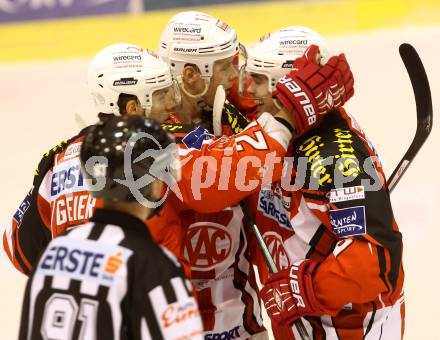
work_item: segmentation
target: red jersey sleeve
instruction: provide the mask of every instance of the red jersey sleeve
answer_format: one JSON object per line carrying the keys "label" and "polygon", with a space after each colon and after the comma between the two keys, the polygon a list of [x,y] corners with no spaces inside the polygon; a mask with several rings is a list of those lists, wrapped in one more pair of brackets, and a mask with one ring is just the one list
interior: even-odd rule
{"label": "red jersey sleeve", "polygon": [[10,260],[17,269],[24,274],[28,275],[40,253],[52,238],[50,227],[50,204],[45,197],[44,190],[39,190],[45,181],[50,180],[51,169],[53,165],[55,155],[68,144],[64,141],[44,154],[35,172],[33,180],[33,185],[31,189],[19,206],[12,218],[11,222],[6,228],[3,237],[3,247]]}
{"label": "red jersey sleeve", "polygon": [[267,113],[261,115],[256,122],[252,122],[242,133],[229,137],[224,136],[217,139],[212,138],[206,139],[201,143],[199,148],[186,146],[184,138],[180,154],[182,165],[182,179],[179,183],[179,192],[175,193],[188,207],[200,212],[214,212],[219,211],[229,206],[238,204],[244,198],[257,191],[261,185],[280,179],[282,171],[282,158],[286,152],[291,136],[290,131],[273,117]]}
{"label": "red jersey sleeve", "polygon": [[191,270],[188,261],[184,258],[183,253],[186,232],[181,223],[179,216],[182,206],[181,202],[172,194],[170,194],[157,214],[147,220],[147,227],[154,241],[159,244],[165,247],[175,255],[181,264],[187,277],[189,277]]}
{"label": "red jersey sleeve", "polygon": [[325,236],[332,235],[335,245],[333,251],[323,260],[314,275],[314,286],[319,300],[328,314],[333,315],[347,303],[364,303],[375,300],[379,295],[385,304],[396,300],[400,294],[403,282],[402,255],[402,236],[395,221],[390,199],[379,158],[371,144],[352,118],[342,110],[327,116],[322,126],[298,142],[295,149],[295,158],[304,161],[305,167],[301,168],[297,166],[297,178],[305,168],[305,184],[301,190],[308,207],[326,228]]}
{"label": "red jersey sleeve", "polygon": [[316,297],[325,313],[333,316],[337,315],[344,305],[351,303],[364,303],[370,301],[374,301],[380,293],[387,290],[385,282],[379,278],[382,276],[380,270],[381,266],[379,256],[380,249],[368,242],[361,241],[353,238],[340,240],[331,254],[320,264],[313,277],[313,284]]}

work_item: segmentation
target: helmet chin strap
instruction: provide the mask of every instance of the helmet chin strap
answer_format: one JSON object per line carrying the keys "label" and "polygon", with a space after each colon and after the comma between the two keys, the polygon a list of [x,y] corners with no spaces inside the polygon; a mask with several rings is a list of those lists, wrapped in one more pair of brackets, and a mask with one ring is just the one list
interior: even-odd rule
{"label": "helmet chin strap", "polygon": [[195,95],[190,93],[186,88],[181,75],[177,77],[177,80],[180,86],[183,93],[189,97],[195,100],[200,107],[204,110],[212,111],[212,107],[206,103],[205,99],[202,97],[206,95],[206,94],[209,88],[209,84],[210,84],[209,80],[203,79],[205,84],[204,90],[200,93],[196,94]]}
{"label": "helmet chin strap", "polygon": [[143,117],[147,118],[148,119],[152,119],[150,118],[151,116],[151,107],[147,106],[141,108],[145,109],[144,110]]}
{"label": "helmet chin strap", "polygon": [[107,110],[112,112],[104,112],[107,113],[111,113],[117,116],[121,116],[121,113],[117,104],[115,102],[114,104],[111,108],[111,110]]}

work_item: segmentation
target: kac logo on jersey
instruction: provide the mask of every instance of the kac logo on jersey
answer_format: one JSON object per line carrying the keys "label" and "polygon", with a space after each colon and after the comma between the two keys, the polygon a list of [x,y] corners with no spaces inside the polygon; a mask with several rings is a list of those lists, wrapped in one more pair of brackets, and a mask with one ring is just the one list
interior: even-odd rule
{"label": "kac logo on jersey", "polygon": [[192,224],[188,229],[185,246],[185,256],[188,260],[192,268],[202,270],[207,270],[211,269],[216,265],[226,260],[231,253],[232,247],[232,240],[231,236],[225,227],[217,223],[209,222],[201,222]]}
{"label": "kac logo on jersey", "polygon": [[201,126],[198,126],[198,127],[186,135],[182,140],[183,143],[189,148],[194,148],[200,150],[202,146],[203,142],[203,141],[211,139],[212,137],[208,130],[207,130]]}
{"label": "kac logo on jersey", "polygon": [[334,231],[338,237],[349,237],[353,236],[366,234],[366,227],[365,206],[357,206],[348,208],[336,210],[330,210],[330,222]]}
{"label": "kac logo on jersey", "polygon": [[293,230],[290,224],[290,220],[288,214],[285,209],[286,205],[290,206],[290,202],[285,201],[283,197],[278,197],[278,195],[275,195],[272,189],[262,189],[259,194],[258,210],[262,212],[266,216],[276,221],[279,225],[288,229]]}
{"label": "kac logo on jersey", "polygon": [[239,332],[240,326],[236,326],[230,330],[219,333],[211,333],[205,334],[204,339],[205,340],[228,340],[237,339],[241,336]]}
{"label": "kac logo on jersey", "polygon": [[269,250],[276,264],[278,269],[285,269],[289,267],[290,263],[288,255],[284,247],[283,239],[280,235],[275,232],[267,232],[263,234],[263,239]]}

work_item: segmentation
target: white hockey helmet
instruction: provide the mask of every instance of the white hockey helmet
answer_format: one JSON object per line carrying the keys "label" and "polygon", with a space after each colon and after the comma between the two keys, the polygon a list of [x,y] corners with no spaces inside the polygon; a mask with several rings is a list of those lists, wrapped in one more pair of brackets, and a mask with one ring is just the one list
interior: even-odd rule
{"label": "white hockey helmet", "polygon": [[161,36],[158,48],[158,53],[162,59],[169,63],[172,73],[175,77],[180,76],[183,72],[184,66],[189,63],[197,65],[202,75],[205,79],[210,79],[213,74],[213,65],[215,61],[227,58],[236,55],[239,51],[239,44],[236,31],[224,22],[205,13],[194,11],[185,11],[174,16],[168,23]]}
{"label": "white hockey helmet", "polygon": [[330,55],[326,44],[320,35],[316,32],[306,27],[300,26],[289,26],[268,34],[260,38],[256,45],[247,51],[246,64],[241,67],[240,74],[240,93],[242,94],[246,86],[249,73],[254,73],[264,75],[268,78],[268,92],[271,93],[275,88],[277,81],[293,69],[293,61],[302,56],[307,48],[312,44],[316,45],[320,48],[321,56],[321,65],[327,62]]}
{"label": "white hockey helmet", "polygon": [[168,65],[155,54],[148,50],[132,44],[124,43],[117,43],[109,46],[99,51],[92,61],[89,67],[87,77],[87,83],[96,107],[100,112],[109,113],[120,114],[117,103],[120,93],[128,94],[136,96],[141,106],[146,112],[147,117],[151,110],[153,93],[157,90],[163,89],[174,85],[178,94],[177,86],[174,82]]}

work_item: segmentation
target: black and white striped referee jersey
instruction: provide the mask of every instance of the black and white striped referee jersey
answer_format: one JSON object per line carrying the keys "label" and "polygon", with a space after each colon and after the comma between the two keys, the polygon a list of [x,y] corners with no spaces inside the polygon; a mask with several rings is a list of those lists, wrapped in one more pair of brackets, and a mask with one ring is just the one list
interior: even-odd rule
{"label": "black and white striped referee jersey", "polygon": [[19,338],[21,340],[37,340],[42,339],[61,340],[164,339],[201,339],[203,327],[189,281],[185,279],[179,264],[175,258],[163,248],[154,243],[144,223],[140,220],[130,215],[112,210],[97,209],[89,223],[77,227],[51,241],[41,256],[28,281],[24,299]]}

